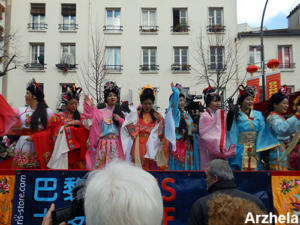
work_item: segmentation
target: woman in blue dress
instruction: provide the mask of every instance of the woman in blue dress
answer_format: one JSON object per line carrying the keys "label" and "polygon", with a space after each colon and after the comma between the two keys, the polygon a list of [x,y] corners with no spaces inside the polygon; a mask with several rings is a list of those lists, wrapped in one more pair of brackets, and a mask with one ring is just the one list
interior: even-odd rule
{"label": "woman in blue dress", "polygon": [[264,169],[263,166],[264,162],[261,159],[261,152],[266,151],[279,145],[277,139],[273,136],[268,128],[265,124],[265,120],[261,112],[252,109],[254,101],[255,95],[255,89],[251,87],[245,87],[241,85],[240,88],[240,94],[238,98],[237,105],[233,111],[232,109],[228,112],[227,141],[227,145],[236,144],[236,156],[228,160],[233,170],[259,170]]}
{"label": "woman in blue dress", "polygon": [[181,85],[177,84],[175,87],[172,82],[171,86],[173,93],[170,98],[170,102],[165,121],[165,136],[169,142],[169,146],[168,150],[169,154],[168,158],[169,170],[194,170],[199,169],[199,159],[195,159],[195,155],[198,156],[198,154],[193,152],[198,150],[193,147],[193,127],[192,125],[193,121],[190,115],[184,110],[185,102],[185,96],[180,93]]}
{"label": "woman in blue dress", "polygon": [[289,102],[288,97],[285,93],[284,88],[277,93],[273,94],[269,100],[268,110],[270,112],[267,118],[267,124],[270,128],[272,133],[273,133],[280,143],[280,145],[270,151],[270,168],[273,170],[288,170],[288,161],[287,154],[284,152],[287,151],[287,146],[290,141],[290,136],[295,133],[296,133],[299,128],[300,124],[300,109],[298,106],[297,111],[294,115],[287,119],[285,119],[282,115],[286,113],[289,106]]}

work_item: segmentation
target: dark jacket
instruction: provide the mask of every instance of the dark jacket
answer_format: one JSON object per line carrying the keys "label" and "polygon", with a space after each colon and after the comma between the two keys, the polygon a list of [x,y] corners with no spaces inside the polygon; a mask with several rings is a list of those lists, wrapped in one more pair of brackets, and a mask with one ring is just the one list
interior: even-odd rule
{"label": "dark jacket", "polygon": [[214,195],[219,194],[227,194],[233,197],[237,197],[245,199],[254,202],[258,207],[264,211],[267,211],[264,205],[261,200],[256,197],[255,196],[245,192],[238,190],[234,180],[220,180],[209,188],[208,191],[210,194],[199,199],[194,203],[190,213],[190,216],[188,220],[188,225],[208,225],[208,215],[209,211],[208,202]]}

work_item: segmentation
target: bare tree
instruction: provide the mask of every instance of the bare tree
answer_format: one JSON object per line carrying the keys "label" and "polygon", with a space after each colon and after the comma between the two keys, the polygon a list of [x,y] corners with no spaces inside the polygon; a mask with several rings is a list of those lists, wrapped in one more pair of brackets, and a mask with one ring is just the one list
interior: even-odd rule
{"label": "bare tree", "polygon": [[[0,71],[0,77],[6,75],[7,72],[13,69],[15,69],[17,68],[16,63],[17,65],[16,54],[17,49],[16,51],[15,45],[17,38],[16,32],[10,32],[5,30],[2,32],[0,32],[0,42],[1,40],[0,49],[0,60],[4,65],[3,71]],[[11,64],[14,64],[14,66],[11,66]]]}
{"label": "bare tree", "polygon": [[[224,91],[230,81],[237,78],[238,70],[237,63],[238,51],[238,47],[235,38],[220,32],[211,32],[204,35],[201,31],[197,40],[194,54],[192,55],[197,63],[197,67],[192,68],[198,75],[198,83],[204,83],[215,88],[220,92]],[[239,82],[236,80],[237,84]]]}
{"label": "bare tree", "polygon": [[90,42],[91,44],[91,49],[89,49],[89,53],[88,62],[83,62],[80,66],[80,70],[81,76],[78,76],[79,83],[84,90],[98,103],[103,101],[103,91],[104,85],[106,81],[106,71],[104,67],[106,59],[105,56],[105,49],[104,42],[105,41],[101,40],[100,33],[97,31],[92,33]]}

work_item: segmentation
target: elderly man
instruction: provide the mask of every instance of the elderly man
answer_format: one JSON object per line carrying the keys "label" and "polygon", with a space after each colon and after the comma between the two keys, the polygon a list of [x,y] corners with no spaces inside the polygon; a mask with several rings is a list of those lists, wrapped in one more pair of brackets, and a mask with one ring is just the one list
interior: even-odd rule
{"label": "elderly man", "polygon": [[233,197],[237,197],[248,200],[254,203],[261,209],[264,211],[266,211],[265,207],[261,200],[254,196],[245,192],[238,190],[236,185],[234,179],[233,173],[227,161],[219,159],[215,159],[207,164],[205,172],[206,179],[208,191],[210,194],[197,200],[194,204],[191,210],[190,215],[188,222],[188,225],[208,225],[208,219],[209,221],[208,215],[209,211],[208,202],[214,196],[218,194],[225,194],[229,195]]}
{"label": "elderly man", "polygon": [[[104,169],[91,172],[88,177],[84,202],[84,207],[87,225],[158,225],[162,223],[163,211],[163,203],[160,189],[156,180],[151,174],[143,170],[125,162],[116,161],[107,165]],[[46,217],[44,218],[43,225],[52,225],[50,213],[54,210],[54,205],[52,205]]]}

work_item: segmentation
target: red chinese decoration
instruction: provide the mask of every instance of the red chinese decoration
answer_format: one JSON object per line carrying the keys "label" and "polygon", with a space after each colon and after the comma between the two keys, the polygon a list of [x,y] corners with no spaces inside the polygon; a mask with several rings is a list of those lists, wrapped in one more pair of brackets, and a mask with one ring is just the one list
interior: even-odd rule
{"label": "red chinese decoration", "polygon": [[272,69],[273,71],[279,66],[280,62],[280,60],[276,59],[272,59],[268,61],[267,66],[267,67]]}
{"label": "red chinese decoration", "polygon": [[253,73],[257,72],[258,68],[258,66],[254,65],[249,65],[247,68],[247,73],[248,71],[251,75],[252,77],[253,75]]}

